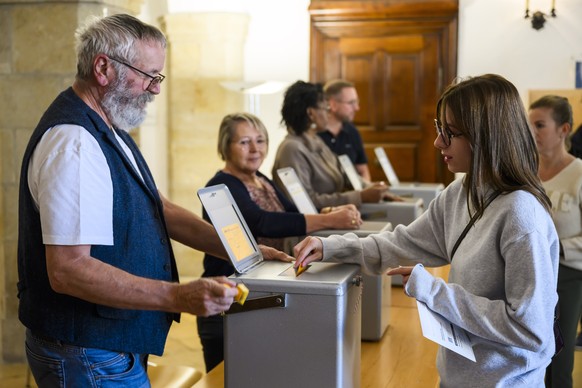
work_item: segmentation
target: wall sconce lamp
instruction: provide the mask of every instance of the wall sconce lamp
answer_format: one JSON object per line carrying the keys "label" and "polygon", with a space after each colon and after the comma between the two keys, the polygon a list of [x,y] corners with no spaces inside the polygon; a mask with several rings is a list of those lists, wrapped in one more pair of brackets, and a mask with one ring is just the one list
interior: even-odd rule
{"label": "wall sconce lamp", "polygon": [[[531,20],[532,26],[535,30],[539,30],[544,27],[546,20],[546,14],[540,11],[535,11],[532,15]],[[526,19],[530,18],[529,1],[530,0],[526,0],[525,20]],[[555,4],[555,0],[552,0],[552,5],[550,13],[550,17],[556,17]]]}

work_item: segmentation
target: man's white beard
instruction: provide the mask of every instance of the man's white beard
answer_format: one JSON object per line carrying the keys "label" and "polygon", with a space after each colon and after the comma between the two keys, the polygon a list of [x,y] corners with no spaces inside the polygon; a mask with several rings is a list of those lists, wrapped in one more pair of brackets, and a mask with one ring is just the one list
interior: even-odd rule
{"label": "man's white beard", "polygon": [[105,113],[113,125],[117,128],[128,131],[137,127],[146,119],[146,104],[154,100],[154,95],[147,91],[138,96],[132,95],[129,90],[130,86],[126,80],[125,74],[120,74],[120,77],[113,82],[110,87],[105,93],[101,102],[101,105]]}

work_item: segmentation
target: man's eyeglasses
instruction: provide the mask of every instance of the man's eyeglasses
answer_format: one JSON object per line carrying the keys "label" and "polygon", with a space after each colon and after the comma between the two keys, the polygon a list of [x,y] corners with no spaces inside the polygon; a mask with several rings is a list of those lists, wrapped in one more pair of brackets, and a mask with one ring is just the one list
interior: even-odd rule
{"label": "man's eyeglasses", "polygon": [[151,92],[151,88],[162,83],[165,78],[165,75],[161,74],[161,73],[156,76],[153,76],[123,61],[117,59],[113,57],[108,57],[111,59],[123,65],[128,67],[133,70],[151,79],[150,83],[146,89],[147,90]]}
{"label": "man's eyeglasses", "polygon": [[359,106],[359,99],[347,100],[339,100],[338,98],[337,102],[353,106]]}
{"label": "man's eyeglasses", "polygon": [[447,147],[450,146],[452,138],[457,137],[463,136],[463,134],[462,133],[456,134],[452,133],[448,127],[444,126],[443,125],[438,119],[434,119],[434,125],[436,129],[438,134],[442,138],[443,142]]}

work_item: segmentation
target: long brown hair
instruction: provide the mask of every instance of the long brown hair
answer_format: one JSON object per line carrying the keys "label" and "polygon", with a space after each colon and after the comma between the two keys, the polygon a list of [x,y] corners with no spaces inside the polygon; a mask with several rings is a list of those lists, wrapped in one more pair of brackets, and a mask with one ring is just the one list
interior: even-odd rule
{"label": "long brown hair", "polygon": [[447,108],[459,131],[467,138],[473,150],[470,167],[464,179],[464,183],[467,190],[467,205],[470,212],[482,213],[487,196],[490,190],[506,193],[522,189],[532,194],[549,213],[551,204],[538,176],[538,156],[536,144],[529,127],[526,112],[517,90],[513,84],[501,76],[493,74],[487,74],[481,76],[469,78],[453,84],[447,88],[437,103],[437,119],[443,123]]}

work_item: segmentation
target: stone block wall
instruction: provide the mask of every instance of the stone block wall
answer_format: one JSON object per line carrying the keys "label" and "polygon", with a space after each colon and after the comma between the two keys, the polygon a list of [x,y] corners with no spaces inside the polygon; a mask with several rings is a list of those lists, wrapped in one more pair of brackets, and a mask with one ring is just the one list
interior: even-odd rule
{"label": "stone block wall", "polygon": [[[138,14],[143,0],[73,1],[61,2],[0,0],[0,185],[0,311],[0,362],[24,362],[24,329],[17,317],[18,300],[16,294],[17,270],[17,229],[18,187],[21,159],[29,137],[41,115],[57,94],[72,84],[76,71],[74,32],[89,15],[104,15],[119,12]],[[221,86],[222,81],[240,81],[243,77],[243,54],[249,19],[248,15],[231,13],[183,13],[163,16],[161,20],[162,28],[168,39],[167,61],[164,72],[168,77],[162,86],[162,93],[151,110],[156,117],[149,115],[144,125],[145,131],[137,131],[134,136],[140,142],[153,144],[160,133],[167,134],[167,143],[159,154],[167,156],[167,171],[160,177],[167,196],[176,203],[201,215],[201,206],[196,194],[223,164],[216,152],[218,128],[223,115],[244,109],[243,95],[229,91]],[[202,254],[174,242],[179,269],[182,276],[199,276],[202,271]],[[159,166],[150,166],[153,171],[160,171]]]}
{"label": "stone block wall", "polygon": [[[170,75],[166,86],[168,95],[167,115],[168,119],[168,135],[169,195],[173,201],[201,216],[201,205],[196,195],[196,190],[205,186],[206,182],[224,165],[217,153],[217,136],[220,123],[224,115],[243,109],[244,103],[243,96],[223,88],[220,83],[224,81],[241,80],[243,76],[243,57],[249,19],[248,15],[236,13],[182,13],[168,15],[163,18],[162,27],[169,41],[166,68]],[[202,273],[202,254],[179,244],[174,245],[181,275],[198,276]]]}

